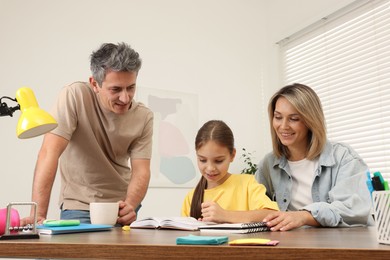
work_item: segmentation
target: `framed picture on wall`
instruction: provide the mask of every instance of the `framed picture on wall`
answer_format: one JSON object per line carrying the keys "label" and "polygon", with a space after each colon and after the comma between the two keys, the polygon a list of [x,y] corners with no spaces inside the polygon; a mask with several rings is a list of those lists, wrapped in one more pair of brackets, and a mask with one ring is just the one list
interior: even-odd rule
{"label": "framed picture on wall", "polygon": [[139,87],[136,100],[143,103],[154,112],[154,123],[153,146],[151,165],[151,176],[150,187],[194,187],[197,183],[200,177],[196,164],[196,157],[194,145],[195,136],[198,129],[198,96],[195,94],[149,88]]}

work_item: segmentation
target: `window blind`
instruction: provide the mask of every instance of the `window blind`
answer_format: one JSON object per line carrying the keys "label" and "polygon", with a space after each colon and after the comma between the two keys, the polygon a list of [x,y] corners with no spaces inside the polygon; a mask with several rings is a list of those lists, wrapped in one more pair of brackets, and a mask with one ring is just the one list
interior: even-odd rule
{"label": "window blind", "polygon": [[281,60],[284,84],[300,83],[305,84],[313,88],[321,99],[327,123],[328,138],[332,141],[348,143],[359,153],[368,165],[371,172],[380,171],[385,178],[390,178],[390,11],[390,0],[355,1],[348,6],[293,35],[279,42],[281,54]]}

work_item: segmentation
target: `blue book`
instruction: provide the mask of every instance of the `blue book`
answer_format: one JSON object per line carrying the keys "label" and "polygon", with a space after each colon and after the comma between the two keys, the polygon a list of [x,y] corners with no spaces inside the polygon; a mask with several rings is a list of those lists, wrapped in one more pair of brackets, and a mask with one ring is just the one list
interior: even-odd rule
{"label": "blue book", "polygon": [[49,235],[62,234],[75,233],[86,232],[107,231],[111,230],[114,227],[111,225],[106,225],[88,224],[84,224],[82,223],[78,225],[68,226],[49,226],[41,225],[37,226],[37,232],[40,234],[45,234]]}

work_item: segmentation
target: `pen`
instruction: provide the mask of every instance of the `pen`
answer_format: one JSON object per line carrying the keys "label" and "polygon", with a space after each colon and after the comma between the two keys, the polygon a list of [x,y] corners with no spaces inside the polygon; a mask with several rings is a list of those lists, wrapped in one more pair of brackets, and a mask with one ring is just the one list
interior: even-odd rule
{"label": "pen", "polygon": [[371,179],[369,180],[368,181],[367,179],[366,184],[371,195],[372,197],[372,193],[374,190]]}
{"label": "pen", "polygon": [[376,176],[372,177],[372,185],[375,191],[379,191],[384,190],[384,186],[382,182],[381,181],[379,176]]}
{"label": "pen", "polygon": [[372,180],[371,179],[370,171],[368,171],[366,172],[367,178],[368,180]]}
{"label": "pen", "polygon": [[222,190],[220,191],[219,192],[216,196],[217,197],[214,197],[212,201],[215,202],[223,195],[224,191]]}
{"label": "pen", "polygon": [[369,171],[366,172],[367,177],[366,184],[370,193],[371,197],[372,195],[372,193],[374,190],[372,183],[371,176]]}

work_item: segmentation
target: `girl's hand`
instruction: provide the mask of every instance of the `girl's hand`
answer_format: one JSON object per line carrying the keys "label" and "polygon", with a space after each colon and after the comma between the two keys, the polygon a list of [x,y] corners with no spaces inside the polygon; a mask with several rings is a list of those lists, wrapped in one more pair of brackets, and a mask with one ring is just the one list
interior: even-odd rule
{"label": "girl's hand", "polygon": [[218,204],[219,203],[214,202],[210,201],[212,202],[204,202],[201,204],[202,220],[202,221],[207,222],[224,223],[225,221],[224,215],[225,211],[225,210],[221,208]]}

